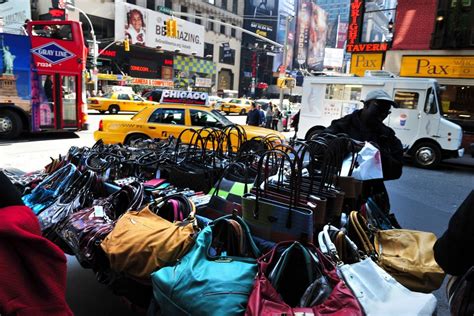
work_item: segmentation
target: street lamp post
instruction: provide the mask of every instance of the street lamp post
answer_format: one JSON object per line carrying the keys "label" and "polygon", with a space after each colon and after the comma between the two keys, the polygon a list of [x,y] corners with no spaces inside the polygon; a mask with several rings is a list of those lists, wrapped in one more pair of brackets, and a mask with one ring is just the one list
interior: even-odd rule
{"label": "street lamp post", "polygon": [[[290,22],[293,16],[287,15],[286,23],[285,38],[285,43],[283,49],[283,58],[282,67],[284,67],[285,69],[285,73],[286,75],[286,65],[288,50],[287,51],[288,41],[288,37]],[[281,88],[280,91],[280,109],[284,110],[283,109],[283,102],[284,92],[284,88]]]}
{"label": "street lamp post", "polygon": [[89,24],[91,29],[90,33],[92,38],[93,44],[93,62],[92,60],[93,68],[94,90],[94,95],[98,94],[97,93],[98,87],[97,74],[96,76],[97,69],[98,47],[95,34],[94,28],[92,23],[90,19],[86,13],[81,9],[67,2],[66,7],[66,8],[70,10],[77,10],[84,15]]}

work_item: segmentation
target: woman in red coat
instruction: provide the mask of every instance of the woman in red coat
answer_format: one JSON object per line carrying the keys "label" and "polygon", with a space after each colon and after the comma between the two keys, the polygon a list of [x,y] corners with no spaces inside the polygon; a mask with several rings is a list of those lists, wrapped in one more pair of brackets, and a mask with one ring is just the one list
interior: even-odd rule
{"label": "woman in red coat", "polygon": [[0,315],[5,316],[43,316],[58,316],[73,315],[65,300],[66,280],[66,258],[63,252],[54,244],[42,236],[37,218],[31,210],[23,204],[19,192],[4,174],[0,170]]}

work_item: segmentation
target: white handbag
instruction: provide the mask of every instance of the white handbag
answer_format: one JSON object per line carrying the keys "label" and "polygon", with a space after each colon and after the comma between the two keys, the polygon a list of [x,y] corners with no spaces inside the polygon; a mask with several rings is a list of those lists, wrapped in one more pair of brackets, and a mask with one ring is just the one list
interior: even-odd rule
{"label": "white handbag", "polygon": [[[414,292],[406,288],[375,263],[372,259],[367,257],[359,262],[352,264],[344,264],[339,260],[336,247],[329,237],[329,230],[340,230],[332,226],[325,225],[323,231],[319,233],[318,238],[319,244],[322,252],[329,255],[339,261],[338,268],[339,273],[357,298],[364,311],[368,316],[375,315],[397,316],[402,315],[406,316],[425,315],[432,315],[436,309],[437,301],[433,294],[429,294]],[[352,242],[347,243],[357,251],[357,246]]]}

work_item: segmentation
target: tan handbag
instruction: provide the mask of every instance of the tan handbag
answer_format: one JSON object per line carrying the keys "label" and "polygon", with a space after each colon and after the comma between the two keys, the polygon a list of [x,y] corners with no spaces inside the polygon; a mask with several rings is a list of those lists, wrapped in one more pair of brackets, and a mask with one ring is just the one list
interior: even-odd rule
{"label": "tan handbag", "polygon": [[[419,292],[431,292],[439,288],[444,280],[445,274],[436,262],[434,258],[433,246],[436,241],[436,237],[433,233],[413,230],[401,229],[379,230],[372,227],[369,229],[365,220],[359,213],[354,211],[350,213],[350,231],[353,231],[362,244],[362,249],[376,260],[379,265],[399,282],[406,287],[411,290]],[[374,239],[374,243],[372,244],[366,232],[372,232]]]}
{"label": "tan handbag", "polygon": [[111,268],[115,271],[119,272],[123,272],[130,276],[148,281],[152,272],[164,266],[172,264],[185,255],[194,244],[195,236],[198,231],[196,220],[194,217],[194,205],[190,200],[193,210],[188,218],[181,222],[171,222],[157,215],[150,210],[149,205],[140,211],[134,211],[125,213],[117,222],[114,228],[108,236],[102,241],[101,246],[109,259]]}

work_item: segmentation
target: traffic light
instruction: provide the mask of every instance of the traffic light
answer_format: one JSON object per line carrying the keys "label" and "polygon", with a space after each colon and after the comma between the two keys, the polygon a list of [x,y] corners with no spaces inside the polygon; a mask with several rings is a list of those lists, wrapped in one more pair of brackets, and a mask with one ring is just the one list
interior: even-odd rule
{"label": "traffic light", "polygon": [[166,21],[166,35],[170,37],[177,37],[177,21],[174,19],[170,19]]}
{"label": "traffic light", "polygon": [[291,89],[295,87],[296,81],[294,78],[282,77],[281,77],[277,79],[277,86],[282,89],[287,88]]}
{"label": "traffic light", "polygon": [[130,51],[130,45],[128,37],[127,39],[126,37],[123,43],[124,45],[124,49],[126,52]]}
{"label": "traffic light", "polygon": [[285,79],[287,78],[279,77],[277,80],[277,86],[280,88],[284,88],[286,87],[285,83]]}

